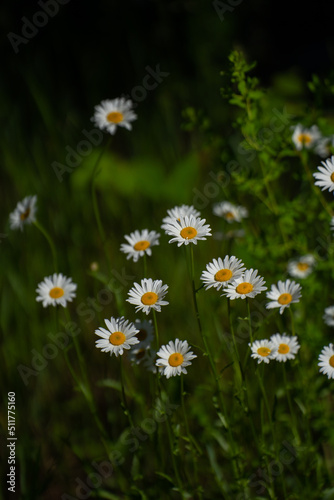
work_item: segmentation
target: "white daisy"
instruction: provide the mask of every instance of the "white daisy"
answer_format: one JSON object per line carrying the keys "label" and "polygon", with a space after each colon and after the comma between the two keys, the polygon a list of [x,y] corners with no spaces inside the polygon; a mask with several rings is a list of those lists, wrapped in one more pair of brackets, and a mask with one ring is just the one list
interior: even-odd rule
{"label": "white daisy", "polygon": [[218,203],[213,206],[213,213],[218,216],[224,218],[228,223],[237,222],[241,222],[242,219],[248,217],[248,211],[245,207],[233,205],[233,204],[227,201],[223,201]]}
{"label": "white daisy", "polygon": [[202,240],[206,240],[206,236],[211,236],[211,229],[209,225],[205,225],[206,220],[191,215],[189,216],[181,216],[180,221],[176,220],[170,222],[165,225],[165,231],[167,235],[173,236],[173,238],[169,240],[169,243],[177,242],[178,247],[183,244],[187,245],[191,243],[197,244],[197,241]]}
{"label": "white daisy", "polygon": [[132,127],[131,122],[137,119],[137,115],[133,112],[132,108],[133,104],[131,100],[127,100],[122,97],[111,100],[105,100],[95,107],[95,111],[94,115],[91,119],[97,127],[103,130],[107,130],[111,135],[115,134],[117,126],[123,127],[131,131]]}
{"label": "white daisy", "polygon": [[162,229],[165,229],[167,225],[176,221],[180,221],[181,217],[193,215],[195,217],[200,217],[200,212],[197,210],[191,205],[191,206],[183,204],[183,205],[179,206],[175,206],[175,207],[169,210],[167,210],[168,216],[163,219],[163,223],[161,226]]}
{"label": "white daisy", "polygon": [[292,127],[294,131],[293,130],[292,140],[297,150],[301,150],[304,148],[308,149],[312,148],[317,141],[321,138],[321,134],[317,126],[313,125],[310,129],[305,128],[300,124],[298,124],[294,127]]}
{"label": "white daisy", "polygon": [[23,226],[26,224],[30,224],[36,220],[35,213],[36,215],[37,206],[36,208],[37,196],[36,195],[32,196],[28,196],[18,203],[14,211],[9,215],[10,221],[10,229],[19,229],[23,230]]}
{"label": "white daisy", "polygon": [[106,319],[104,320],[108,330],[101,327],[95,331],[95,334],[103,338],[95,341],[96,347],[101,349],[102,352],[110,352],[110,355],[115,354],[116,357],[123,354],[124,349],[128,350],[134,345],[140,343],[136,335],[138,331],[132,323],[127,320],[123,317],[115,319],[112,316],[110,320]]}
{"label": "white daisy", "polygon": [[140,256],[141,258],[145,254],[151,256],[152,252],[151,247],[159,244],[159,240],[160,234],[154,231],[149,231],[145,229],[141,231],[136,230],[129,235],[125,235],[125,238],[128,242],[128,244],[121,244],[121,251],[127,254],[127,259],[133,258],[133,262],[137,262]]}
{"label": "white daisy", "polygon": [[218,290],[223,287],[227,286],[231,281],[236,279],[242,276],[243,272],[246,269],[242,261],[234,256],[225,256],[224,261],[220,258],[216,259],[213,259],[213,261],[206,265],[207,271],[203,271],[200,279],[204,282],[205,289],[210,289],[208,288],[214,287]]}
{"label": "white daisy", "polygon": [[329,326],[334,326],[334,306],[330,306],[326,308],[325,307],[323,318],[325,323]]}
{"label": "white daisy", "polygon": [[152,342],[154,338],[154,329],[151,320],[147,321],[148,320],[142,320],[136,319],[135,322],[135,327],[137,328],[138,332],[136,335],[139,341],[139,345],[136,347],[139,349],[145,349],[145,350],[149,349]]}
{"label": "white daisy", "polygon": [[315,258],[312,255],[308,254],[303,256],[302,256],[297,259],[292,260],[288,263],[287,270],[290,275],[296,278],[305,278],[311,274],[313,270],[314,266],[316,262]]}
{"label": "white daisy", "polygon": [[320,366],[320,372],[328,376],[329,380],[334,378],[334,350],[332,342],[331,344],[330,342],[329,346],[324,347],[319,356],[319,361],[318,366]]}
{"label": "white daisy", "polygon": [[148,315],[152,308],[159,312],[161,311],[161,306],[167,305],[170,303],[163,300],[167,292],[168,285],[162,285],[162,280],[157,280],[153,281],[151,278],[147,279],[141,280],[141,285],[135,282],[132,289],[128,292],[129,298],[126,300],[130,303],[136,305],[136,312],[141,310]]}
{"label": "white daisy", "polygon": [[266,304],[266,309],[280,308],[280,314],[282,314],[285,308],[290,306],[291,303],[298,303],[301,296],[301,286],[293,281],[288,279],[284,282],[279,279],[277,285],[272,285],[271,290],[266,293],[267,298],[272,301]]}
{"label": "white daisy", "polygon": [[291,337],[284,334],[282,336],[278,333],[273,335],[272,335],[270,339],[273,343],[275,348],[274,358],[276,361],[283,362],[287,361],[289,359],[294,359],[300,347],[297,340],[296,336]]}
{"label": "white daisy", "polygon": [[223,294],[232,300],[238,298],[245,299],[246,297],[253,298],[258,294],[267,289],[267,287],[263,286],[265,283],[264,279],[260,276],[257,276],[258,270],[249,269],[251,270],[246,270],[242,277],[238,278],[231,283],[224,289]]}
{"label": "white daisy", "polygon": [[276,348],[273,342],[269,340],[265,339],[263,340],[259,340],[249,344],[252,352],[251,357],[257,360],[259,365],[263,361],[268,364],[270,360],[274,359],[276,352]]}
{"label": "white daisy", "polygon": [[46,277],[42,282],[38,284],[36,291],[38,295],[36,299],[38,302],[42,301],[44,307],[51,305],[55,306],[59,304],[66,308],[67,301],[71,302],[76,295],[75,291],[78,286],[74,283],[73,283],[71,278],[67,278],[61,274],[54,273],[53,276]]}
{"label": "white daisy", "polygon": [[161,374],[165,375],[167,379],[173,376],[180,375],[182,373],[187,374],[185,367],[191,365],[192,360],[197,357],[193,352],[189,352],[190,347],[187,341],[181,341],[177,338],[175,342],[171,341],[166,345],[161,347],[157,354],[159,358],[156,362],[156,366],[158,366]]}
{"label": "white daisy", "polygon": [[319,172],[313,174],[316,180],[315,185],[316,185],[322,188],[322,191],[328,189],[331,193],[334,189],[334,155],[331,158],[321,162],[325,166],[318,166]]}

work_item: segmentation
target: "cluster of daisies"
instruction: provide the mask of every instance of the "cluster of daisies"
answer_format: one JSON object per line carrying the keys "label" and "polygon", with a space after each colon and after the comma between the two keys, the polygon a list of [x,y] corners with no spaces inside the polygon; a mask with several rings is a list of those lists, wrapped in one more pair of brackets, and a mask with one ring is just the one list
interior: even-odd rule
{"label": "cluster of daisies", "polygon": [[[186,369],[197,356],[191,352],[187,341],[176,339],[163,346],[156,352],[151,346],[154,336],[154,330],[151,321],[142,321],[138,319],[133,323],[123,317],[105,319],[105,328],[101,327],[94,332],[100,337],[96,342],[96,347],[117,357],[128,351],[132,364],[142,363],[155,373],[157,369],[168,378],[188,371]],[[201,280],[205,289],[214,288],[230,300],[252,298],[267,289],[264,279],[253,269],[246,269],[241,260],[234,256],[227,256],[223,258],[213,259],[202,273]],[[179,246],[193,244],[212,236],[210,227],[193,206],[182,205],[167,211],[161,227],[170,238],[169,243],[175,243]],[[96,108],[92,120],[97,127],[113,135],[119,126],[131,130],[133,121],[137,119],[137,115],[133,112],[133,102],[124,98],[119,98],[112,100],[103,100]],[[152,310],[160,312],[162,306],[169,305],[165,298],[169,287],[160,280],[145,279],[140,283],[135,283],[128,293],[128,302],[136,307],[136,311],[148,315]],[[75,298],[77,286],[69,277],[55,273],[38,284],[36,301],[42,302],[44,307],[60,305],[64,307]],[[296,337],[290,337],[277,333],[268,340],[258,340],[251,344],[252,357],[267,363],[272,359],[283,361],[294,358],[300,347]],[[160,233],[144,229],[125,236],[126,243],[121,244],[120,250],[135,262],[145,255],[152,256],[152,247],[159,245]],[[329,155],[330,147],[334,143],[333,138],[322,137],[316,125],[307,130],[299,124],[294,129],[292,139],[297,149],[313,149],[324,157]],[[269,302],[265,305],[268,309],[279,308],[280,314],[293,303],[299,302],[301,286],[287,279],[285,282],[280,281],[267,292]],[[24,225],[36,222],[36,196],[28,196],[21,201],[10,215],[10,229],[23,229]],[[234,205],[227,200],[214,204],[213,213],[229,223],[235,222],[239,223],[249,215],[245,207]],[[305,278],[312,271],[315,261],[312,256],[308,255],[288,263],[288,271],[292,277]],[[334,190],[334,155],[331,160],[327,160],[314,176],[318,180],[315,184],[325,189]],[[334,354],[333,345],[324,348],[319,358],[320,371],[334,379]],[[334,305],[325,310],[324,318],[327,324],[334,326]],[[334,217],[332,223],[334,228]]]}

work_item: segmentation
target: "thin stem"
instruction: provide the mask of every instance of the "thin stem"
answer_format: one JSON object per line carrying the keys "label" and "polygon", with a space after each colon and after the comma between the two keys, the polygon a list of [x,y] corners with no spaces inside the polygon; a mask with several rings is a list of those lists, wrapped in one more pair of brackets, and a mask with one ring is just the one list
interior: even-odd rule
{"label": "thin stem", "polygon": [[160,348],[160,344],[158,328],[156,313],[156,312],[153,308],[152,310],[154,325],[155,332],[156,338],[156,346],[157,352]]}
{"label": "thin stem", "polygon": [[292,335],[295,336],[295,326],[293,314],[291,308],[289,307],[290,314],[291,320],[291,327]]}
{"label": "thin stem", "polygon": [[125,415],[127,416],[130,424],[131,428],[134,428],[134,426],[131,414],[128,407],[125,394],[124,382],[123,363],[123,356],[120,356],[120,371],[121,385],[121,389],[122,403]]}
{"label": "thin stem", "polygon": [[57,254],[56,253],[55,246],[51,237],[44,227],[40,224],[38,220],[35,220],[33,223],[40,231],[43,234],[47,241],[50,247],[53,259],[53,263],[55,272],[59,272],[58,271]]}
{"label": "thin stem", "polygon": [[251,321],[250,306],[249,300],[247,296],[246,298],[247,308],[248,316],[249,328],[250,342],[253,343],[252,325]]}

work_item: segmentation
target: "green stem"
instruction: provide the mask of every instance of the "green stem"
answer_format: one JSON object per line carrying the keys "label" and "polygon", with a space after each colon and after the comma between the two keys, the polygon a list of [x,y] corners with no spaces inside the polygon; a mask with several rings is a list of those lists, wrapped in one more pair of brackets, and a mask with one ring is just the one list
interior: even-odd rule
{"label": "green stem", "polygon": [[33,223],[40,231],[44,236],[46,239],[50,247],[53,259],[53,263],[55,272],[57,273],[58,271],[57,256],[55,248],[55,246],[51,237],[44,227],[40,224],[38,220],[36,219]]}
{"label": "green stem", "polygon": [[290,314],[291,320],[291,331],[293,336],[295,336],[295,326],[293,314],[291,308],[289,307]]}
{"label": "green stem", "polygon": [[246,298],[247,308],[248,317],[249,327],[249,331],[251,345],[253,342],[252,325],[251,321],[250,306],[249,300],[247,296]]}
{"label": "green stem", "polygon": [[152,310],[154,325],[156,340],[156,346],[157,352],[160,348],[160,344],[158,328],[156,313],[156,312],[153,308]]}
{"label": "green stem", "polygon": [[131,428],[134,428],[134,426],[131,414],[128,407],[125,394],[124,382],[123,363],[123,357],[124,356],[120,355],[120,371],[121,385],[121,389],[122,403],[125,415],[127,416],[130,424]]}

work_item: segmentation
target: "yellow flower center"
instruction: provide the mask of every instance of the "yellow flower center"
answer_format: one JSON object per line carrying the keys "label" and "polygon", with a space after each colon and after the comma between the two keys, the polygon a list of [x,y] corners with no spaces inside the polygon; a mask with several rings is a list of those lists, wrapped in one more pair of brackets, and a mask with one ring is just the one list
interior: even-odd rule
{"label": "yellow flower center", "polygon": [[175,367],[180,366],[183,362],[184,358],[182,354],[178,353],[174,353],[169,356],[168,362],[170,366]]}
{"label": "yellow flower center", "polygon": [[334,368],[334,355],[332,355],[329,360],[329,363],[332,368]]}
{"label": "yellow flower center", "polygon": [[309,134],[301,133],[300,135],[299,133],[298,139],[297,139],[300,143],[304,145],[308,145],[311,141],[312,139],[310,135]]}
{"label": "yellow flower center", "polygon": [[216,281],[223,282],[228,281],[232,276],[232,271],[228,269],[221,269],[215,274],[214,278]]}
{"label": "yellow flower center", "polygon": [[288,293],[284,293],[280,295],[278,299],[277,299],[279,304],[284,305],[289,304],[292,300],[292,295]]}
{"label": "yellow flower center", "polygon": [[278,351],[278,353],[282,354],[286,354],[290,351],[290,347],[286,344],[285,343],[281,343],[279,346]]}
{"label": "yellow flower center", "polygon": [[235,217],[233,213],[229,211],[230,212],[226,212],[225,214],[225,218],[231,220],[229,219],[234,219]]}
{"label": "yellow flower center", "polygon": [[331,181],[334,182],[334,172],[333,172],[330,177]]}
{"label": "yellow flower center", "polygon": [[152,292],[147,292],[143,294],[141,298],[141,302],[145,305],[152,305],[156,303],[158,299],[158,295],[156,293]]}
{"label": "yellow flower center", "polygon": [[146,240],[142,240],[135,243],[134,248],[137,251],[141,251],[145,250],[150,246],[150,242]]}
{"label": "yellow flower center", "polygon": [[257,353],[261,356],[263,357],[267,357],[271,352],[271,350],[269,348],[265,347],[261,347],[257,349]]}
{"label": "yellow flower center", "polygon": [[50,297],[54,299],[56,299],[61,298],[64,294],[64,290],[62,288],[58,287],[53,287],[49,292]]}
{"label": "yellow flower center", "polygon": [[304,271],[308,269],[309,268],[309,264],[308,264],[304,262],[300,262],[297,264],[297,268],[302,271]]}
{"label": "yellow flower center", "polygon": [[125,342],[126,338],[126,337],[123,332],[117,331],[111,334],[109,338],[109,341],[112,345],[117,346],[121,345]]}
{"label": "yellow flower center", "polygon": [[252,284],[247,282],[242,282],[244,283],[240,283],[236,288],[236,292],[240,294],[245,294],[249,293],[253,290],[253,286]]}
{"label": "yellow flower center", "polygon": [[29,217],[30,213],[30,208],[27,208],[26,211],[20,214],[20,220],[24,221],[25,220]]}
{"label": "yellow flower center", "polygon": [[137,338],[140,342],[146,339],[147,337],[147,331],[143,329],[141,329],[136,335]]}
{"label": "yellow flower center", "polygon": [[116,124],[122,122],[124,118],[123,114],[120,112],[114,111],[109,113],[108,112],[107,118],[106,116],[108,122],[114,123]]}
{"label": "yellow flower center", "polygon": [[181,237],[182,237],[185,239],[193,239],[197,234],[197,230],[194,228],[189,226],[182,229],[180,233]]}

